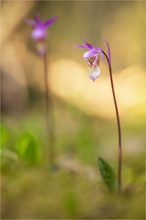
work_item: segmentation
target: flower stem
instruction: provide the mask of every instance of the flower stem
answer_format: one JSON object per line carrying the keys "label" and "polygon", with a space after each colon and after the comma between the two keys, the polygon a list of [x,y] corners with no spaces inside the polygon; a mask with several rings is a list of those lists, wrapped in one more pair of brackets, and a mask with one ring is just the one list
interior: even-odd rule
{"label": "flower stem", "polygon": [[118,191],[121,192],[122,184],[122,137],[121,130],[120,119],[118,107],[116,99],[115,91],[114,86],[112,73],[112,69],[111,62],[108,57],[106,53],[103,51],[102,51],[104,55],[106,58],[108,65],[110,77],[110,79],[112,91],[114,102],[116,114],[117,123],[118,133],[118,144],[119,148],[118,157],[118,169],[117,173],[118,171],[117,177],[118,175]]}
{"label": "flower stem", "polygon": [[54,123],[53,106],[53,102],[49,86],[48,85],[48,69],[47,54],[45,54],[43,58],[44,60],[44,73],[45,89],[45,94],[46,110],[46,122],[48,134],[49,153],[49,157],[50,165],[52,168],[54,164],[54,143],[55,139],[54,134]]}

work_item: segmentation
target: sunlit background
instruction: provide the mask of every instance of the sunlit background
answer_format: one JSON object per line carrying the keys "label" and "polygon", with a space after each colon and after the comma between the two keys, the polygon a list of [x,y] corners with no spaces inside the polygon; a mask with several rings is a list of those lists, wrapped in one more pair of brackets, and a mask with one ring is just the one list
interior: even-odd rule
{"label": "sunlit background", "polygon": [[[145,71],[144,67],[145,55],[145,44],[144,40],[145,30],[145,1],[21,1],[2,1],[1,9],[1,41],[2,49],[0,62],[1,66],[1,107],[2,113],[1,128],[2,146],[1,153],[2,161],[1,165],[2,169],[2,219],[55,218],[123,218],[121,219],[132,218],[144,219],[144,120],[145,90]],[[97,47],[107,50],[105,40],[109,42],[111,49],[114,84],[121,118],[123,143],[124,162],[123,169],[123,181],[125,196],[120,201],[115,194],[112,198],[107,195],[98,171],[97,158],[101,156],[110,163],[116,172],[117,166],[117,154],[118,150],[115,112],[110,84],[108,69],[105,60],[100,59],[101,76],[94,82],[89,79],[88,66],[82,57],[84,50],[73,47],[74,43],[82,44],[81,36]],[[48,151],[45,112],[43,60],[37,54],[35,44],[31,37],[32,28],[25,24],[26,18],[33,18],[37,13],[43,21],[56,15],[58,21],[49,28],[47,41],[49,50],[48,55],[48,83],[53,96],[55,123],[55,144],[56,160],[61,168],[53,173],[48,170]],[[20,138],[27,133],[31,134],[37,143],[40,161],[37,165],[28,165],[27,160],[20,159],[16,151]],[[131,202],[126,202],[129,197]]]}

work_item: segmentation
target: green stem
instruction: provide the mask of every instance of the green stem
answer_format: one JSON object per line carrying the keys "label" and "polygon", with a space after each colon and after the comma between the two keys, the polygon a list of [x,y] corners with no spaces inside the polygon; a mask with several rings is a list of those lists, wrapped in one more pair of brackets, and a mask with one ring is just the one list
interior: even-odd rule
{"label": "green stem", "polygon": [[120,119],[118,107],[116,99],[115,91],[114,86],[112,73],[112,69],[111,62],[108,57],[106,53],[103,51],[101,51],[105,54],[104,55],[106,58],[108,65],[109,69],[110,79],[112,91],[114,102],[116,114],[117,123],[118,133],[118,144],[119,148],[118,157],[118,169],[117,173],[118,171],[117,177],[118,175],[118,191],[121,192],[122,186],[122,137],[121,130]]}
{"label": "green stem", "polygon": [[51,166],[55,165],[54,164],[54,140],[55,142],[54,133],[54,122],[53,107],[53,103],[51,95],[50,89],[48,85],[48,69],[47,54],[45,54],[44,57],[44,72],[45,88],[45,94],[46,110],[46,120],[48,135],[49,152],[50,167]]}

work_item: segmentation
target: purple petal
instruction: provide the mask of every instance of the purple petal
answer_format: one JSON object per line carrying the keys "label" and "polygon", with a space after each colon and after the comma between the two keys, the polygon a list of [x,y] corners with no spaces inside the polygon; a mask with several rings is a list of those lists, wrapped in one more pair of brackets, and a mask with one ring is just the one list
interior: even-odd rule
{"label": "purple petal", "polygon": [[36,27],[36,23],[35,20],[29,19],[27,19],[25,20],[26,24],[27,24],[33,27]]}
{"label": "purple petal", "polygon": [[106,43],[108,50],[108,58],[111,63],[111,54],[110,47],[107,41],[104,42]]}
{"label": "purple petal", "polygon": [[44,23],[45,28],[47,28],[51,25],[55,23],[57,19],[56,17],[49,19],[45,22]]}
{"label": "purple petal", "polygon": [[104,55],[102,49],[100,48],[96,48],[98,52],[101,56],[104,60]]}
{"label": "purple petal", "polygon": [[87,43],[85,44],[87,45],[89,49],[93,49],[94,48],[91,44]]}
{"label": "purple petal", "polygon": [[83,54],[83,58],[88,59],[97,55],[98,54],[97,50],[93,49],[91,50],[90,50],[86,52]]}
{"label": "purple petal", "polygon": [[85,43],[89,49],[93,49],[94,47],[85,39],[81,37],[81,38]]}
{"label": "purple petal", "polygon": [[88,49],[88,46],[87,45],[83,45],[75,44],[74,46],[78,48],[87,49]]}
{"label": "purple petal", "polygon": [[45,29],[40,27],[37,27],[37,29],[36,27],[32,33],[32,38],[37,41],[40,40],[44,40],[46,38],[47,34]]}

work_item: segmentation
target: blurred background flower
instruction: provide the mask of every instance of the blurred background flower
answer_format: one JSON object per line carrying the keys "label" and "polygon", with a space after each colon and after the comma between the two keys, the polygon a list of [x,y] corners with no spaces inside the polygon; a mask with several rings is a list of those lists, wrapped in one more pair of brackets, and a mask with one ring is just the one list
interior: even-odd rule
{"label": "blurred background flower", "polygon": [[55,23],[56,19],[57,18],[52,18],[45,21],[41,21],[38,15],[36,15],[34,19],[35,20],[30,19],[26,19],[26,24],[27,24],[33,28],[32,37],[32,39],[36,42],[38,54],[41,56],[44,56],[47,52],[46,37],[47,39],[47,30],[51,25]]}

